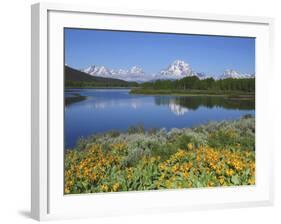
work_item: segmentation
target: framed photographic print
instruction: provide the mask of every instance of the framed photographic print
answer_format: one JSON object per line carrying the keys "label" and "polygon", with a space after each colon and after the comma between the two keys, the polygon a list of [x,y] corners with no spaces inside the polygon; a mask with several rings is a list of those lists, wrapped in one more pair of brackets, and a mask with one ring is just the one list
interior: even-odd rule
{"label": "framed photographic print", "polygon": [[193,209],[271,205],[273,200],[272,181],[272,150],[269,132],[270,110],[267,106],[268,91],[272,72],[271,57],[273,20],[269,18],[158,11],[97,9],[93,7],[41,3],[32,5],[32,217],[39,220],[65,218],[109,216],[142,213],[182,211]]}

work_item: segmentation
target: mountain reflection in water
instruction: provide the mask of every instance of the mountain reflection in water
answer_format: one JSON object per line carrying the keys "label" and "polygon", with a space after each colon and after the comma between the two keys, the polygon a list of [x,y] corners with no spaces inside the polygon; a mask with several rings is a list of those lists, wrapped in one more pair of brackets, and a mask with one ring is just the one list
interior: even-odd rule
{"label": "mountain reflection in water", "polygon": [[255,100],[247,98],[242,99],[213,96],[170,96],[148,95],[134,95],[129,93],[129,89],[73,89],[65,92],[65,147],[73,147],[80,137],[86,137],[93,134],[104,132],[111,130],[125,131],[132,125],[142,124],[145,129],[154,128],[165,128],[168,130],[172,128],[184,128],[202,124],[211,121],[230,120],[237,119],[246,114],[255,114]]}

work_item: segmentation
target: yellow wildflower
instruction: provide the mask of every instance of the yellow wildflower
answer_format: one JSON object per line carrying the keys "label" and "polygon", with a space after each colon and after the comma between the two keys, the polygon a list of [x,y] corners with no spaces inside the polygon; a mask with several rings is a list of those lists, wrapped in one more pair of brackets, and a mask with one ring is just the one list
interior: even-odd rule
{"label": "yellow wildflower", "polygon": [[255,178],[253,177],[249,179],[248,182],[249,185],[254,185],[255,183]]}
{"label": "yellow wildflower", "polygon": [[192,150],[193,146],[192,143],[188,143],[187,145],[187,149],[190,150]]}
{"label": "yellow wildflower", "polygon": [[234,174],[234,171],[231,169],[227,169],[226,171],[226,175],[230,177]]}
{"label": "yellow wildflower", "polygon": [[109,188],[107,185],[103,184],[101,185],[101,189],[103,192],[107,192]]}
{"label": "yellow wildflower", "polygon": [[120,184],[119,183],[115,183],[113,186],[113,191],[117,191],[119,188]]}
{"label": "yellow wildflower", "polygon": [[187,172],[183,172],[183,175],[186,180],[189,176],[189,173]]}

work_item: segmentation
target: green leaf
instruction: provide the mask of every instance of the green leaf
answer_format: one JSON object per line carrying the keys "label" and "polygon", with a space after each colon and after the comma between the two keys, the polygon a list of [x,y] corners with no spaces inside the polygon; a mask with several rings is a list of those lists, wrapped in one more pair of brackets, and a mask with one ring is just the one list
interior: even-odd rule
{"label": "green leaf", "polygon": [[248,167],[245,172],[246,175],[248,176],[250,173],[250,169]]}
{"label": "green leaf", "polygon": [[238,185],[240,184],[240,181],[238,176],[237,175],[233,175],[235,176],[232,176],[231,181],[233,184]]}

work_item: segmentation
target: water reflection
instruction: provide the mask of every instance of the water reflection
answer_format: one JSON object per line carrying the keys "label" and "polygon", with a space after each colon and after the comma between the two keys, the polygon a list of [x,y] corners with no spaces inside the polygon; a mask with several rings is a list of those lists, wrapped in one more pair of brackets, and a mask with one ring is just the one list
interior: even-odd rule
{"label": "water reflection", "polygon": [[[65,97],[65,106],[67,107],[72,104],[87,100],[83,105],[91,108],[98,109],[105,109],[109,107],[127,107],[129,104],[132,108],[136,109],[143,106],[144,104],[149,102],[148,99],[153,99],[155,104],[159,106],[167,105],[170,109],[170,111],[177,115],[182,115],[186,113],[191,110],[196,110],[200,107],[205,107],[211,109],[215,107],[220,107],[226,109],[253,110],[255,109],[255,98],[232,98],[220,96],[146,96],[132,95],[128,94],[127,97],[120,97],[118,94],[115,98],[106,96],[98,97],[94,94],[85,94],[77,92],[69,94],[70,93],[66,92]],[[101,91],[99,93],[105,93],[107,92]],[[142,99],[146,97],[146,100]]]}
{"label": "water reflection", "polygon": [[170,111],[174,113],[174,114],[178,116],[182,116],[183,115],[189,111],[190,110],[186,108],[173,102],[170,102],[168,105],[170,109]]}
{"label": "water reflection", "polygon": [[202,106],[210,109],[215,107],[219,107],[227,109],[251,110],[255,110],[255,102],[254,98],[246,98],[242,99],[236,98],[231,98],[219,96],[178,96],[180,97],[174,96],[156,96],[155,99],[155,104],[158,105],[169,105],[170,108],[172,104],[173,105],[177,105],[190,110],[196,110],[200,107]]}
{"label": "water reflection", "polygon": [[86,137],[90,135],[111,130],[126,131],[131,125],[142,124],[146,129],[153,128],[165,128],[168,130],[174,128],[183,128],[190,127],[213,121],[237,119],[246,114],[250,114],[254,115],[255,111],[255,103],[254,99],[237,99],[224,97],[204,96],[171,96],[135,95],[129,94],[129,90],[111,89],[104,90],[92,89],[74,89],[69,92],[65,92],[65,147],[73,147],[79,137]]}

